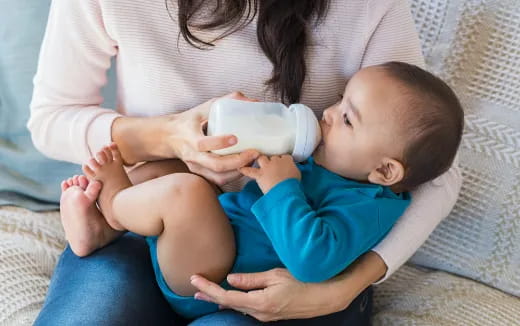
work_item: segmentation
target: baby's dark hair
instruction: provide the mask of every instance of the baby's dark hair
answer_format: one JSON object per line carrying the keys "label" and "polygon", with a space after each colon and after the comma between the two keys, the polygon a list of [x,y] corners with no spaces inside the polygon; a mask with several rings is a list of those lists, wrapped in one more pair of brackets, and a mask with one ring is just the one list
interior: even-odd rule
{"label": "baby's dark hair", "polygon": [[463,109],[455,93],[445,82],[431,73],[422,69],[417,66],[400,62],[388,62],[378,66],[385,70],[391,78],[395,79],[405,87],[404,97],[406,108],[403,116],[405,132],[407,142],[403,154],[402,161],[405,171],[403,179],[395,185],[397,189],[409,191],[426,182],[432,180],[447,171],[452,164],[461,140],[464,122],[464,114]]}

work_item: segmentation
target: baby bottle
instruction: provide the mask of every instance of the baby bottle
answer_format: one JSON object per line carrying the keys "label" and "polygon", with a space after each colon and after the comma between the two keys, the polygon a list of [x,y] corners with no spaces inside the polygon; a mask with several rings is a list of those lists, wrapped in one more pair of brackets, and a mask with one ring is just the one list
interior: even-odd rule
{"label": "baby bottle", "polygon": [[232,134],[237,137],[237,143],[230,147],[212,151],[217,154],[224,155],[238,153],[248,149],[255,149],[268,156],[273,155],[291,154],[296,162],[301,162],[308,158],[312,153],[321,140],[321,132],[318,121],[311,109],[302,104],[293,104],[288,107],[282,103],[252,102],[223,98],[215,101],[210,108],[207,130],[209,136]]}

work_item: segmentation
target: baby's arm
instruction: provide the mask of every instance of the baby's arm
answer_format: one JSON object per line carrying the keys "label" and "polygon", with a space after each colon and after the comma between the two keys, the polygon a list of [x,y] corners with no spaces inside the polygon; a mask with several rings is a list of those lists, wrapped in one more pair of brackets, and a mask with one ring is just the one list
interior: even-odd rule
{"label": "baby's arm", "polygon": [[[377,243],[388,230],[390,223],[380,223],[386,226],[380,226],[379,219],[379,211],[385,209],[385,220],[397,220],[406,207],[407,201],[394,201],[396,205],[388,205],[392,199],[370,197],[355,190],[350,194],[330,194],[321,201],[327,204],[314,211],[308,203],[299,181],[295,179],[289,179],[278,184],[253,205],[252,211],[267,234],[280,258],[291,273],[299,280],[305,282],[320,282],[328,279],[341,272],[358,257]],[[340,197],[349,195],[352,200],[347,202]]]}

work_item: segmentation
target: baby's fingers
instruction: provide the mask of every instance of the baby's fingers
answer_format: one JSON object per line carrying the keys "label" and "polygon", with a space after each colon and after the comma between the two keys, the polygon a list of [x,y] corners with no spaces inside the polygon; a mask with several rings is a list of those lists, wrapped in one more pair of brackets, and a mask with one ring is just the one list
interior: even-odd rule
{"label": "baby's fingers", "polygon": [[250,167],[241,167],[243,168],[239,168],[239,172],[246,176],[251,178],[256,179],[260,176],[260,171],[258,168]]}
{"label": "baby's fingers", "polygon": [[266,164],[270,162],[270,158],[265,155],[260,155],[257,159],[258,166],[261,168],[263,168]]}

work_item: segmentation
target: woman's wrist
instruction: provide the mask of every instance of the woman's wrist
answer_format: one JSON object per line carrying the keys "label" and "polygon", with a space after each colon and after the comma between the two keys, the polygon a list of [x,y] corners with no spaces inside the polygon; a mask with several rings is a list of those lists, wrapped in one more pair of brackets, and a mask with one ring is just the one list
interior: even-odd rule
{"label": "woman's wrist", "polygon": [[117,144],[122,156],[125,165],[132,165],[139,162],[146,161],[151,161],[169,158],[175,158],[173,150],[170,150],[164,140],[167,135],[165,129],[166,121],[164,116],[152,117],[131,117],[123,116],[115,119],[112,125],[111,132],[112,140]]}
{"label": "woman's wrist", "polygon": [[343,272],[330,280],[324,283],[327,287],[331,287],[331,294],[334,298],[333,302],[337,303],[336,311],[340,311],[346,309],[355,298],[369,286],[384,277],[388,269],[383,259],[374,251],[369,251],[360,257]]}

